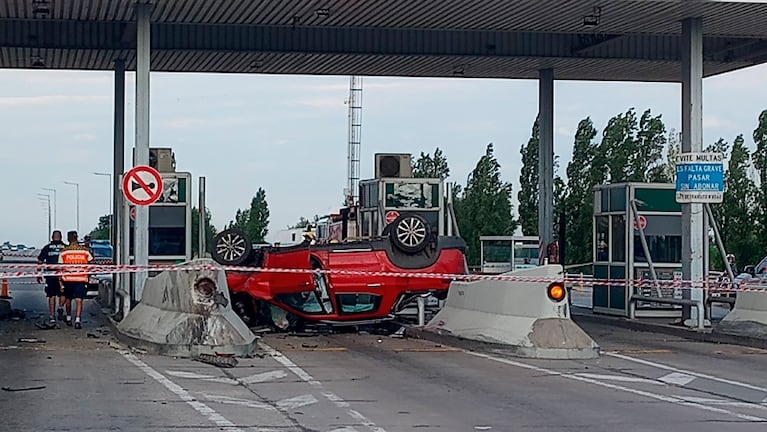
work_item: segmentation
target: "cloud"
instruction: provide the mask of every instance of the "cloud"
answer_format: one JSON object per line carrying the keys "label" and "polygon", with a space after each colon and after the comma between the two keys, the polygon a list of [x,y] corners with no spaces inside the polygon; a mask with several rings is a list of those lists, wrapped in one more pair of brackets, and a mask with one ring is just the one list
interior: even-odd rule
{"label": "cloud", "polygon": [[318,108],[333,108],[340,107],[344,105],[344,99],[341,97],[330,97],[326,98],[301,99],[288,102],[289,105],[298,105],[311,107]]}
{"label": "cloud", "polygon": [[75,134],[72,138],[76,141],[93,141],[97,139],[97,137],[95,134],[87,133],[80,133],[79,134]]}
{"label": "cloud", "polygon": [[87,95],[42,95],[40,96],[16,96],[0,97],[0,106],[25,106],[46,105],[50,105],[66,103],[87,103],[104,102],[112,100],[109,96]]}
{"label": "cloud", "polygon": [[179,117],[163,121],[162,122],[162,126],[174,129],[199,128],[204,128],[216,126],[222,126],[246,124],[252,121],[245,117],[225,117],[221,118],[201,117]]}
{"label": "cloud", "polygon": [[712,129],[733,127],[734,125],[732,122],[719,116],[715,115],[708,114],[704,115],[703,124],[704,129]]}

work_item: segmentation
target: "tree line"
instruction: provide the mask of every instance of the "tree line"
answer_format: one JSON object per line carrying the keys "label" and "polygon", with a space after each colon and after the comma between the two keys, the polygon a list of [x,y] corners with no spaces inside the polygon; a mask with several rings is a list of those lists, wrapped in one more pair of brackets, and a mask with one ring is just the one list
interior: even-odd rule
{"label": "tree line", "polygon": [[[562,176],[555,157],[554,202],[556,218],[566,226],[554,229],[556,238],[563,230],[566,244],[566,264],[590,263],[592,259],[592,233],[594,202],[593,187],[607,183],[640,182],[672,183],[675,178],[674,157],[681,149],[681,134],[666,128],[661,115],[654,115],[649,108],[640,114],[632,108],[611,118],[600,133],[589,116],[580,121],[573,138],[572,157]],[[519,174],[520,189],[517,193],[518,211],[514,210],[512,184],[503,180],[501,166],[495,156],[493,142],[489,144],[464,183],[453,188],[453,202],[459,229],[469,247],[467,258],[471,266],[479,263],[479,237],[485,235],[512,235],[520,226],[523,235],[538,236],[538,148],[541,137],[537,118],[532,125],[530,137],[520,148],[522,164]],[[725,153],[726,162],[724,202],[712,206],[726,250],[735,255],[740,266],[757,263],[767,252],[767,109],[759,115],[751,137],[756,146],[753,152],[749,151],[744,134],[739,134],[730,142],[722,138],[709,145],[705,150]],[[240,228],[254,244],[264,242],[268,233],[269,211],[265,190],[259,188],[247,208],[237,210],[234,219],[224,228]],[[450,175],[448,159],[438,146],[432,154],[422,152],[413,162],[414,177],[447,179]],[[107,238],[111,217],[102,216],[97,227],[91,233],[92,239]],[[205,209],[207,244],[211,244],[217,230],[211,223],[210,209]],[[195,207],[192,214],[193,249],[196,256],[199,213]],[[722,269],[722,257],[713,246],[710,255],[712,268]],[[292,228],[306,227],[311,221],[302,217]]]}
{"label": "tree line", "polygon": [[[555,158],[554,201],[556,219],[565,223],[566,264],[590,263],[592,259],[592,233],[595,186],[608,183],[639,182],[671,183],[675,181],[674,157],[681,149],[681,134],[666,128],[661,115],[655,115],[648,109],[640,114],[632,108],[611,118],[600,133],[589,116],[580,121],[574,135],[572,157],[562,177]],[[457,190],[455,198],[456,215],[461,233],[470,245],[469,264],[479,264],[479,235],[511,235],[519,225],[524,235],[538,236],[538,148],[540,139],[538,119],[533,123],[530,139],[520,147],[522,165],[519,175],[520,189],[517,194],[519,208],[515,215],[511,202],[511,184],[500,179],[500,166],[494,157],[491,143],[467,179],[466,186]],[[712,206],[726,250],[734,255],[740,265],[755,264],[767,253],[767,109],[759,114],[752,138],[757,148],[750,153],[743,134],[736,136],[731,143],[722,138],[709,145],[705,151],[722,152],[726,158],[724,202]],[[445,154],[438,148],[432,154],[422,152],[414,164],[414,176],[448,178],[450,172]],[[721,269],[723,265],[720,253],[712,246],[710,267]],[[557,237],[561,227],[555,227]]]}

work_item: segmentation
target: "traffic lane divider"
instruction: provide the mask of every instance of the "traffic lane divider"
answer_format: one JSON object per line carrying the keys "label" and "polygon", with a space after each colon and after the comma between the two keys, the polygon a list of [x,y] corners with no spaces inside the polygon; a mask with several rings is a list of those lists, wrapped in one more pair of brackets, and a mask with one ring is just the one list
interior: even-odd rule
{"label": "traffic lane divider", "polygon": [[754,284],[744,281],[736,285],[709,280],[703,281],[661,280],[655,282],[645,279],[632,280],[618,279],[586,279],[578,277],[550,278],[534,278],[499,274],[495,275],[457,274],[419,272],[383,272],[330,269],[303,269],[200,265],[177,264],[135,265],[116,265],[92,264],[86,265],[38,264],[0,264],[0,278],[16,279],[21,278],[70,275],[102,275],[140,272],[145,271],[175,271],[220,270],[235,272],[255,273],[262,272],[300,274],[319,274],[378,277],[425,278],[460,281],[493,280],[519,282],[542,282],[547,283],[563,281],[573,289],[575,285],[582,286],[629,286],[637,288],[659,288],[663,289],[686,288],[700,288],[719,293],[741,291],[767,291],[767,284]]}

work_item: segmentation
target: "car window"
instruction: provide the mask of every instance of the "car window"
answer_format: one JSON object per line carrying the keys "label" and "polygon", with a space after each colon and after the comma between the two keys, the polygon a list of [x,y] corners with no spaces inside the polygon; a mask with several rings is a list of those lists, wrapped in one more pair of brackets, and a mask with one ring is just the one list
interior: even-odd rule
{"label": "car window", "polygon": [[304,292],[289,294],[280,294],[275,296],[276,300],[290,307],[308,314],[320,314],[324,313],[323,309],[318,299],[316,291],[302,291]]}
{"label": "car window", "polygon": [[338,294],[337,297],[340,308],[342,313],[347,313],[351,314],[360,313],[369,313],[377,311],[380,306],[382,297],[380,295],[366,294]]}

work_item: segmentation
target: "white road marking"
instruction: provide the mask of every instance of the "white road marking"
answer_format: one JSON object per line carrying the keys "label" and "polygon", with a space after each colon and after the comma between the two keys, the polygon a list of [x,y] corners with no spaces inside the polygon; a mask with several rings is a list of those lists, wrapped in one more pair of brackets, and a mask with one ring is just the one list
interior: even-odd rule
{"label": "white road marking", "polygon": [[278,371],[273,371],[256,374],[241,378],[237,379],[244,384],[252,384],[264,382],[276,379],[280,379],[286,377],[287,373],[282,370],[276,370]]}
{"label": "white road marking", "polygon": [[698,403],[710,405],[716,405],[736,407],[743,408],[754,408],[758,409],[767,410],[767,407],[753,403],[730,400],[703,398],[688,396],[674,396],[688,401]]}
{"label": "white road marking", "polygon": [[582,377],[595,379],[600,380],[605,380],[625,382],[630,382],[651,384],[664,386],[665,384],[659,381],[642,378],[628,376],[610,375],[597,374],[587,373],[577,373],[573,375]]}
{"label": "white road marking", "polygon": [[198,379],[206,381],[224,383],[233,385],[237,385],[240,383],[238,381],[230,378],[222,377],[217,377],[210,375],[206,375],[189,372],[182,371],[166,370],[165,373],[172,376],[180,378],[191,379]]}
{"label": "white road marking", "polygon": [[331,431],[328,432],[358,432],[357,429],[356,429],[352,427],[343,427],[341,428],[334,429]]}
{"label": "white road marking", "polygon": [[252,408],[262,409],[272,411],[277,411],[276,408],[268,404],[256,401],[245,399],[238,398],[234,398],[222,395],[214,395],[212,394],[200,393],[208,399],[212,401],[224,404],[238,405],[247,407]]}
{"label": "white road marking", "polygon": [[486,354],[475,352],[465,351],[467,354],[486,359],[542,373],[592,384],[607,388],[626,392],[670,403],[699,409],[705,411],[723,414],[749,421],[760,422],[766,422],[767,418],[763,418],[734,412],[721,408],[712,407],[693,402],[689,402],[679,398],[630,388],[576,375],[547,369],[503,358],[496,357]]}
{"label": "white road marking", "polygon": [[304,406],[313,404],[319,402],[314,396],[310,394],[303,395],[284,399],[276,402],[277,407],[283,410],[287,410],[296,409]]}
{"label": "white road marking", "polygon": [[200,374],[191,372],[170,370],[166,370],[165,373],[175,377],[189,379],[196,379],[213,382],[217,382],[234,385],[245,385],[265,382],[270,380],[283,378],[287,376],[287,373],[281,370],[261,373],[256,374],[241,378],[215,377],[217,376]]}
{"label": "white road marking", "polygon": [[[260,341],[259,346],[273,358],[297,376],[303,381],[319,389],[323,388],[322,384],[280,352]],[[348,403],[333,393],[328,391],[322,391],[324,397],[337,406],[346,410],[347,414],[364,425],[372,432],[386,432],[386,430],[378,426],[362,414],[351,408]]]}
{"label": "white road marking", "polygon": [[628,356],[612,352],[604,352],[605,355],[645,365],[660,369],[676,372],[723,383],[762,392],[767,393],[767,388],[756,386],[746,383],[717,377],[692,371],[685,370],[662,364]]}
{"label": "white road marking", "polygon": [[696,377],[686,374],[677,372],[673,372],[661,377],[657,380],[670,384],[675,385],[684,386],[688,384],[696,379]]}
{"label": "white road marking", "polygon": [[205,404],[197,400],[181,387],[163,375],[152,368],[128,351],[119,351],[122,356],[129,362],[141,370],[147,375],[155,380],[184,401],[200,414],[205,417],[211,422],[228,432],[244,432],[244,430],[239,428],[233,423]]}

